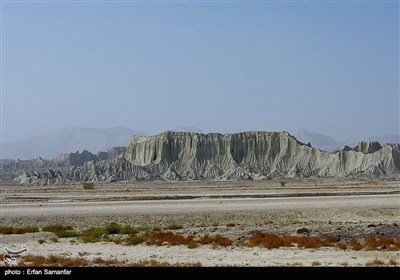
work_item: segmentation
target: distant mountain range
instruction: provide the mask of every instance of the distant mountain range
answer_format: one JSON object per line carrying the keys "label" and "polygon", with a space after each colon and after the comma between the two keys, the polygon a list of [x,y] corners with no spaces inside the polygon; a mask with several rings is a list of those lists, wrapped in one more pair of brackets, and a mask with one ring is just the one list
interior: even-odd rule
{"label": "distant mountain range", "polygon": [[[347,143],[336,140],[329,136],[313,132],[304,129],[298,131],[294,136],[300,141],[304,143],[311,143],[312,146],[320,149],[324,151],[331,152],[338,149],[342,148],[346,145],[350,147],[355,147],[359,142]],[[359,139],[359,141],[376,141],[382,144],[400,144],[400,135],[395,135],[389,134],[387,135],[383,135],[371,137],[364,139]]]}
{"label": "distant mountain range", "polygon": [[321,150],[330,152],[340,148],[344,146],[346,144],[344,143],[336,140],[329,136],[313,132],[311,132],[305,129],[301,130],[299,130],[294,136],[300,141],[307,144],[307,143],[311,143],[312,146],[321,149]]}
{"label": "distant mountain range", "polygon": [[20,160],[39,158],[52,159],[63,153],[69,153],[77,151],[87,150],[93,153],[100,151],[106,151],[112,147],[125,146],[129,143],[130,139],[134,134],[139,135],[144,135],[144,133],[139,131],[135,131],[129,128],[123,127],[100,128],[68,127],[51,134],[29,138],[13,142],[6,142],[2,143],[2,149],[3,153],[1,159],[22,159]]}

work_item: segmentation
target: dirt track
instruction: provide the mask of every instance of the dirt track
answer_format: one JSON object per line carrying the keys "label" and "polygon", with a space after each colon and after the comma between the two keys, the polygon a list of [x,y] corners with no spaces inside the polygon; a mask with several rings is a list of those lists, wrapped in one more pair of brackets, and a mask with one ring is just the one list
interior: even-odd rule
{"label": "dirt track", "polygon": [[157,200],[143,201],[111,201],[60,203],[45,203],[7,204],[2,206],[0,215],[4,218],[15,217],[50,217],[69,216],[96,215],[129,215],[158,214],[223,212],[244,211],[255,212],[273,210],[280,210],[284,211],[288,210],[315,209],[339,209],[360,208],[364,209],[373,208],[395,208],[399,206],[400,198],[400,194],[394,194],[390,195],[360,195],[338,196],[308,197],[266,198],[241,198],[207,199]]}

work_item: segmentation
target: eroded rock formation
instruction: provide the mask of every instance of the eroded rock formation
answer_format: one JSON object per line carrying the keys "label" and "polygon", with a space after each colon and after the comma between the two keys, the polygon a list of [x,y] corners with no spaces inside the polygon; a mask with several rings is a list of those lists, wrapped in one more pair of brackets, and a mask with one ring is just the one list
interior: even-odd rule
{"label": "eroded rock formation", "polygon": [[298,141],[287,132],[246,132],[231,134],[220,134],[216,133],[204,134],[184,132],[165,132],[151,137],[133,136],[126,150],[120,156],[102,160],[91,160],[61,171],[39,171],[27,173],[20,176],[21,183],[30,184],[59,184],[86,181],[100,181],[105,182],[147,180],[188,180],[211,179],[258,179],[281,176],[292,177],[365,177],[400,176],[400,145],[393,145],[365,144],[361,143],[353,149],[346,149],[330,153],[324,152]]}

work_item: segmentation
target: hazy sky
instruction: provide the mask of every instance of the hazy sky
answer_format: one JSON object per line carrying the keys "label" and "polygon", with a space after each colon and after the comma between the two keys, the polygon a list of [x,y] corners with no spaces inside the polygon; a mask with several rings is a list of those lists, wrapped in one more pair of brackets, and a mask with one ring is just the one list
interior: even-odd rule
{"label": "hazy sky", "polygon": [[398,1],[354,2],[224,2],[118,2],[26,2],[2,2],[2,114],[3,142],[53,132],[69,126],[103,127],[124,126],[154,134],[181,125],[198,127],[204,131],[231,132],[253,130],[281,131],[286,130],[293,132],[303,128],[332,136],[338,140],[351,141],[374,135],[399,133],[399,7]]}

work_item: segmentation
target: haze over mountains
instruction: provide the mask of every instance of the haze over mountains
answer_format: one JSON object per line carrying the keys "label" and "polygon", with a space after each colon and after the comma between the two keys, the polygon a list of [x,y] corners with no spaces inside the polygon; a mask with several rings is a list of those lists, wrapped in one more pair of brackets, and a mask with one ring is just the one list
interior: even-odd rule
{"label": "haze over mountains", "polygon": [[[4,142],[2,148],[2,159],[16,159],[25,160],[38,158],[49,159],[54,159],[60,154],[86,150],[95,153],[102,151],[106,151],[114,147],[127,146],[130,140],[133,135],[146,135],[147,133],[124,127],[98,128],[68,127],[51,134],[40,136],[32,137],[22,140],[11,142]],[[329,152],[342,148],[346,145],[353,147],[357,146],[358,140],[351,143],[345,143],[337,140],[332,137],[303,129],[296,132],[294,135],[296,139],[304,143],[311,143],[312,146],[320,149]],[[396,135],[383,135],[362,139],[358,141],[377,141],[382,144],[389,143],[395,144],[400,142],[400,136]],[[170,129],[170,131],[204,133],[201,129],[190,126],[180,126]]]}
{"label": "haze over mountains", "polygon": [[101,151],[106,151],[113,147],[122,146],[126,146],[133,134],[144,135],[144,133],[139,131],[135,131],[129,128],[123,127],[99,128],[68,127],[48,135],[32,137],[14,142],[2,143],[2,159],[19,159],[24,160],[37,158],[39,157],[47,159],[51,159],[56,158],[59,154],[87,150],[95,153]]}
{"label": "haze over mountains", "polygon": [[311,132],[306,129],[296,131],[298,132],[294,135],[296,139],[304,143],[311,143],[312,146],[320,149],[324,151],[331,152],[338,149],[342,148],[346,145],[350,147],[355,147],[358,143],[358,141],[376,141],[382,144],[400,144],[400,136],[391,134],[375,136],[357,140],[357,141],[351,143],[347,143],[340,141],[336,140],[329,136],[313,132]]}

